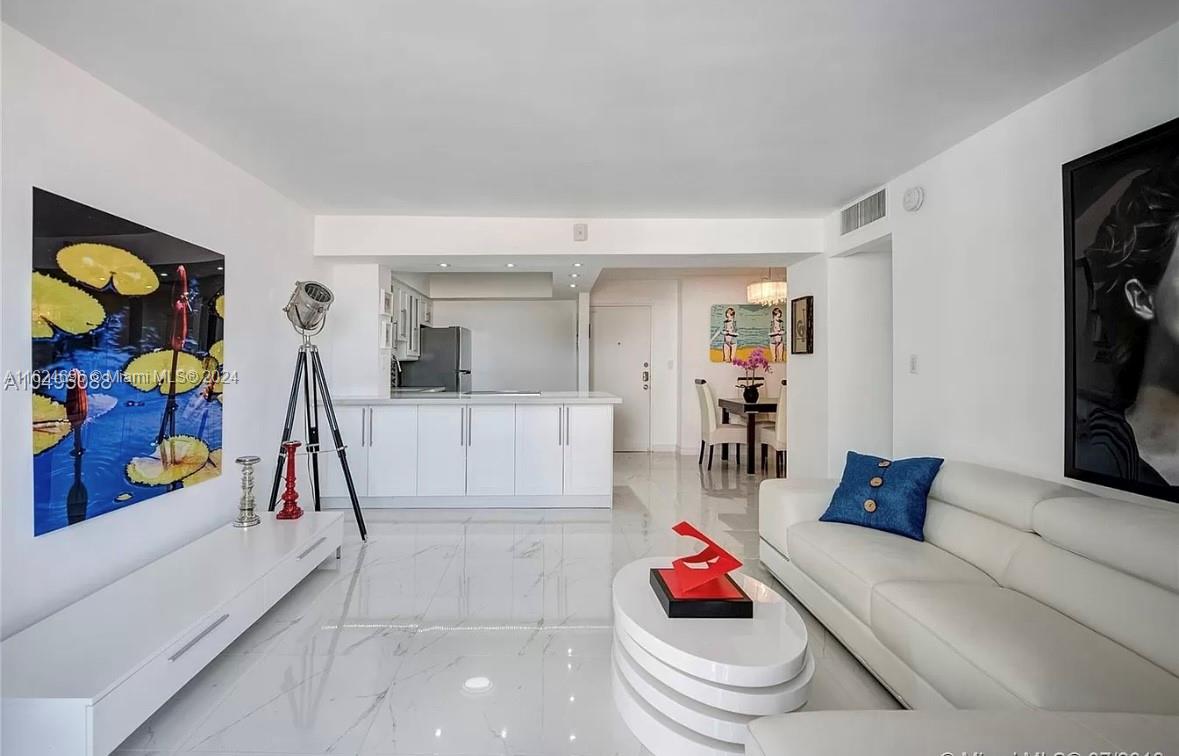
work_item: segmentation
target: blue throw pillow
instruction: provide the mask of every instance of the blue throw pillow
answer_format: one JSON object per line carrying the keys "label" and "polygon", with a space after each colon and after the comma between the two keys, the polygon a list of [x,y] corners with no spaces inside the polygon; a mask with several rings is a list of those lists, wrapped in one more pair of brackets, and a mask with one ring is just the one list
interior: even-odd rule
{"label": "blue throw pillow", "polygon": [[920,541],[924,541],[923,530],[929,491],[943,461],[939,458],[924,457],[896,460],[889,460],[849,451],[841,481],[826,512],[821,516],[820,521],[851,524],[885,531]]}

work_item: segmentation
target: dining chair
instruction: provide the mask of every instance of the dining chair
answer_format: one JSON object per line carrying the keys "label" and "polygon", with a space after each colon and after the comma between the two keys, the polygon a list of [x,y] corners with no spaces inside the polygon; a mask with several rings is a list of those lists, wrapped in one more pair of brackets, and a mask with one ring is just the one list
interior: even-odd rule
{"label": "dining chair", "polygon": [[[738,414],[727,414],[721,411],[719,417],[719,423],[722,425],[727,424],[736,425],[744,427],[746,424],[745,416]],[[695,379],[708,390],[710,403],[715,407],[719,407],[719,398],[712,384],[703,379]]]}
{"label": "dining chair", "polygon": [[787,395],[786,380],[782,380],[780,391],[777,400],[773,424],[758,425],[757,441],[760,445],[761,453],[762,470],[766,471],[768,467],[768,448],[772,447],[776,451],[775,464],[776,477],[783,477],[786,471],[787,441],[787,422],[786,411]]}
{"label": "dining chair", "polygon": [[701,443],[698,464],[703,465],[705,448],[708,447],[708,470],[712,467],[714,448],[715,444],[736,444],[736,464],[740,466],[740,447],[746,443],[746,430],[744,426],[735,424],[723,424],[719,422],[719,408],[714,395],[704,379],[695,379],[701,418]]}

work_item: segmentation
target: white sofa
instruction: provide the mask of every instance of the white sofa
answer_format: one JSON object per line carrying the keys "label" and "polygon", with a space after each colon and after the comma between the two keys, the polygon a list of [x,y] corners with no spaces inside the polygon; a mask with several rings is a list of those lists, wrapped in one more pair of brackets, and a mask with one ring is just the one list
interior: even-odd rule
{"label": "white sofa", "polygon": [[[923,543],[857,526],[819,522],[837,482],[793,479],[764,481],[760,489],[760,557],[768,569],[909,708],[1179,714],[1179,509],[1145,506],[1091,496],[1059,484],[971,464],[947,460],[931,488]],[[770,719],[759,728],[783,727]]]}

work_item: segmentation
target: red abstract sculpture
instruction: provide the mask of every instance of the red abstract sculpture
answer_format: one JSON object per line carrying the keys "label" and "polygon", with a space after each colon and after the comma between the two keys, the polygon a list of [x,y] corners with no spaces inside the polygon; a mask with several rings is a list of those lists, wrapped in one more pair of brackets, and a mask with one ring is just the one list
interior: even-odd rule
{"label": "red abstract sculpture", "polygon": [[741,562],[710,539],[688,522],[683,521],[672,527],[673,531],[680,535],[697,539],[705,544],[705,548],[694,555],[675,559],[672,563],[672,576],[676,588],[684,594],[698,593],[712,595],[721,587],[712,585],[713,582],[728,583],[724,578],[732,571],[742,566]]}
{"label": "red abstract sculpture", "polygon": [[704,543],[706,547],[694,555],[673,559],[671,568],[651,568],[650,583],[659,602],[669,618],[747,619],[753,617],[753,602],[729,573],[741,566],[741,562],[687,522],[680,522],[672,528],[677,534],[694,538]]}
{"label": "red abstract sculpture", "polygon": [[296,488],[295,450],[302,444],[298,441],[288,441],[282,444],[286,460],[285,483],[285,489],[281,497],[284,505],[275,518],[281,520],[292,520],[300,518],[303,514],[303,510],[297,505],[298,495]]}

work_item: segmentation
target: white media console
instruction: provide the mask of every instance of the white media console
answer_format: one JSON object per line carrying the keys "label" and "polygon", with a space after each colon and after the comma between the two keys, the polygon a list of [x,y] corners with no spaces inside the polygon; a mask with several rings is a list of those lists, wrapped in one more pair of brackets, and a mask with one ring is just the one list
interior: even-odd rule
{"label": "white media console", "polygon": [[4,756],[106,756],[195,675],[321,563],[337,554],[342,544],[343,514],[307,511],[298,521],[278,521],[264,512],[261,525],[243,530],[227,525],[146,566],[16,634],[0,644],[3,665],[2,750]]}

